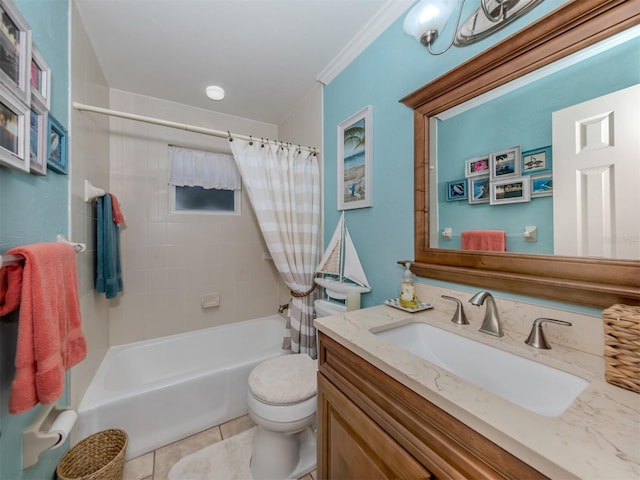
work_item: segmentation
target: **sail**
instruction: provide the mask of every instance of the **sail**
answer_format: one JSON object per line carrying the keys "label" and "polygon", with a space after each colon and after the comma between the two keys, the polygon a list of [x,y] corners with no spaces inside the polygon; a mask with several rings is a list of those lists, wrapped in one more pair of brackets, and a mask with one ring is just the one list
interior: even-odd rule
{"label": "sail", "polygon": [[370,287],[351,237],[347,229],[345,227],[344,252],[344,260],[343,273],[344,277],[364,287]]}
{"label": "sail", "polygon": [[317,273],[331,274],[341,276],[341,255],[342,233],[344,219],[344,215],[342,215],[337,227],[317,268]]}

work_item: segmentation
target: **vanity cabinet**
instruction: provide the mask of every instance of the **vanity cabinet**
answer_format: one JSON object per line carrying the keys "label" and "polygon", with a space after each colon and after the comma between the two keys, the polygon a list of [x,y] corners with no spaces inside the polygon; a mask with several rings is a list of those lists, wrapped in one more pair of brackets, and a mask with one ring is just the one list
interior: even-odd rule
{"label": "vanity cabinet", "polygon": [[492,478],[531,479],[548,478],[414,392],[319,331],[318,412],[318,478],[323,479],[399,479],[462,478],[487,479]]}

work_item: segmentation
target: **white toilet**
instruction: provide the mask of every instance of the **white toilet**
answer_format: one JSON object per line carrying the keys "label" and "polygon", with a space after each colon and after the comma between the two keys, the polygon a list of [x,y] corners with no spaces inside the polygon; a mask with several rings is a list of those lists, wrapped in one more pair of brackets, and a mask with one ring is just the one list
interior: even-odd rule
{"label": "white toilet", "polygon": [[[316,385],[317,361],[305,354],[291,354],[267,360],[254,367],[249,377],[248,408],[250,417],[258,426],[254,439],[250,468],[254,480],[279,480],[300,478],[316,468],[316,424],[317,396]],[[337,314],[347,310],[344,305],[324,300],[316,300],[314,305],[317,317]]]}

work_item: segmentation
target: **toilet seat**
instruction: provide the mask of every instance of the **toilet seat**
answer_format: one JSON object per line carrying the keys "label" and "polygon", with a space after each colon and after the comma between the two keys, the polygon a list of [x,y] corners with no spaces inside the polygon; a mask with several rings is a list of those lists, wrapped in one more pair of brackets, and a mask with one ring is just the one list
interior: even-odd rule
{"label": "toilet seat", "polygon": [[248,380],[250,393],[258,400],[269,405],[285,406],[297,404],[316,396],[316,382],[317,362],[305,354],[292,354],[278,357],[264,361],[253,369]]}

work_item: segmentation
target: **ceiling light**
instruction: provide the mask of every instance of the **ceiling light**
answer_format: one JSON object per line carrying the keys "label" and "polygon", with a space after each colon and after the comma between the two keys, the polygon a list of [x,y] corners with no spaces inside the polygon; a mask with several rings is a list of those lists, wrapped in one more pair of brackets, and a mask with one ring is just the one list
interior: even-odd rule
{"label": "ceiling light", "polygon": [[[403,26],[406,33],[412,35],[426,47],[431,54],[439,55],[447,51],[452,45],[465,46],[485,38],[521,16],[543,1],[541,0],[479,0],[481,6],[458,28],[465,0],[421,0],[410,10],[405,18]],[[455,36],[444,50],[435,53],[431,48],[433,43],[449,18],[460,2],[455,28]]]}
{"label": "ceiling light", "polygon": [[211,85],[206,87],[206,95],[211,99],[217,101],[223,100],[225,96],[225,92],[224,89],[219,86],[215,85]]}

